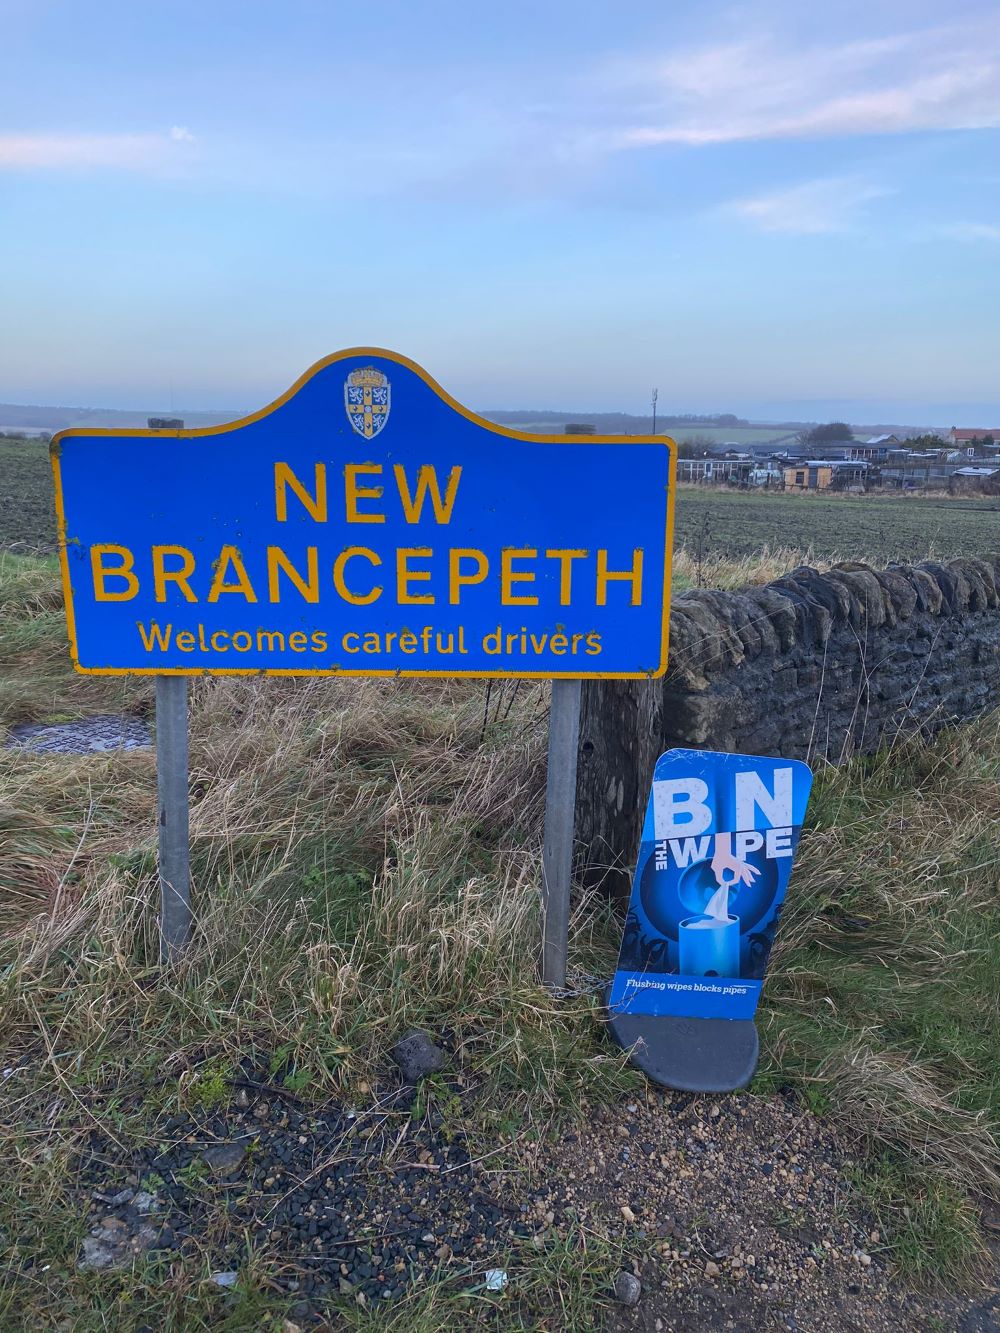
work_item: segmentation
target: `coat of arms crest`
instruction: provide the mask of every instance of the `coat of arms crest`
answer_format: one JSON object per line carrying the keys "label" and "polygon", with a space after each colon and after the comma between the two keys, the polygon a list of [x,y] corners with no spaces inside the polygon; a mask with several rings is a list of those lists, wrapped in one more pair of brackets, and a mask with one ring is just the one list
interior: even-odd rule
{"label": "coat of arms crest", "polygon": [[390,409],[390,384],[387,376],[372,365],[351,371],[344,383],[345,410],[355,432],[367,439],[371,439],[381,432],[386,423]]}

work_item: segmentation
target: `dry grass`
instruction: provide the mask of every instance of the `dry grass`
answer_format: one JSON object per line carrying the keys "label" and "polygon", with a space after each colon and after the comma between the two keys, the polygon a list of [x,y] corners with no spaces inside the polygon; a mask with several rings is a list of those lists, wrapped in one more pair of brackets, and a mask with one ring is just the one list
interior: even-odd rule
{"label": "dry grass", "polygon": [[0,549],[0,610],[6,618],[24,619],[53,610],[61,610],[63,603],[62,591],[55,573],[56,565],[53,559],[29,559],[12,555]]}
{"label": "dry grass", "polygon": [[[137,1037],[170,1068],[195,1058],[208,1042],[235,1061],[248,1050],[284,1048],[317,1085],[342,1088],[367,1077],[399,1033],[419,1020],[449,1030],[470,1059],[485,1050],[498,1083],[514,1087],[528,1064],[536,1111],[619,1066],[618,1058],[577,1040],[578,1008],[555,1001],[537,983],[539,849],[547,695],[542,688],[520,689],[516,709],[505,718],[507,699],[494,688],[484,735],[484,689],[444,682],[250,679],[196,682],[191,701],[192,848],[197,934],[181,968],[161,976],[156,965],[154,834],[155,769],[152,754],[139,752],[69,759],[0,751],[6,825],[0,826],[0,886],[5,886],[6,968],[2,990],[9,1063],[54,1045],[73,1049],[76,1065],[101,1082],[119,1079]],[[590,907],[575,920],[581,958],[587,957],[595,919]]]}
{"label": "dry grass", "polygon": [[8,727],[18,722],[55,721],[91,713],[127,711],[140,715],[148,714],[152,705],[153,686],[147,678],[85,677],[70,671],[62,593],[55,557],[18,557],[0,549],[0,743]]}
{"label": "dry grass", "polygon": [[730,590],[765,584],[804,564],[820,569],[829,568],[836,560],[836,556],[819,560],[812,551],[793,547],[765,547],[753,554],[741,557],[734,557],[716,549],[681,548],[673,554],[673,578],[683,587],[701,587]]}

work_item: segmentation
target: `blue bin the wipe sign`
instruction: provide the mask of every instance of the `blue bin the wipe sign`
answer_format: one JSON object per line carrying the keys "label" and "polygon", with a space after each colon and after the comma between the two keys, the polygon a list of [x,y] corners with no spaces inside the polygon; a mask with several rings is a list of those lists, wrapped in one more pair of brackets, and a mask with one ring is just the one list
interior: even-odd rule
{"label": "blue bin the wipe sign", "polygon": [[813,780],[807,764],[791,760],[677,749],[662,755],[656,763],[619,960],[609,999],[611,1012],[747,1020],[754,1016]]}

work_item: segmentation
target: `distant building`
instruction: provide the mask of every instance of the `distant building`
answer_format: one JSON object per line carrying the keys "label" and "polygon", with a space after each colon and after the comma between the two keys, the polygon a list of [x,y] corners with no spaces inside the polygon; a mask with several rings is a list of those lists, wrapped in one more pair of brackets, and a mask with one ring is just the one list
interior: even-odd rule
{"label": "distant building", "polygon": [[949,478],[948,487],[950,493],[955,494],[967,493],[996,495],[1000,493],[1000,467],[968,467],[958,467]]}
{"label": "distant building", "polygon": [[843,460],[848,458],[850,449],[854,447],[856,442],[852,440],[840,440],[819,443],[803,442],[792,443],[785,448],[784,453],[789,457],[807,460]]}
{"label": "distant building", "polygon": [[709,458],[701,459],[679,459],[677,463],[677,479],[681,481],[704,484],[714,481],[714,471],[718,460]]}
{"label": "distant building", "polygon": [[755,462],[748,475],[748,481],[751,486],[772,489],[781,489],[784,482],[784,461],[772,457],[765,459],[758,458]]}
{"label": "distant building", "polygon": [[748,485],[753,466],[753,460],[746,457],[732,459],[721,457],[708,457],[696,459],[679,459],[677,466],[678,481],[700,484],[723,484]]}
{"label": "distant building", "polygon": [[869,466],[868,461],[821,459],[809,459],[787,463],[783,469],[785,490],[795,492],[834,490],[863,490]]}
{"label": "distant building", "polygon": [[894,434],[885,434],[871,437],[863,443],[851,444],[847,457],[851,458],[869,461],[875,463],[881,463],[888,457],[891,451],[900,447],[903,442]]}
{"label": "distant building", "polygon": [[960,452],[956,457],[953,451],[910,451],[902,449],[892,451],[886,464],[881,467],[880,474],[883,487],[891,489],[943,489],[948,486],[950,477],[963,465],[963,457]]}
{"label": "distant building", "polygon": [[886,458],[891,450],[901,447],[902,442],[894,435],[880,435],[864,441],[845,439],[820,443],[798,442],[789,445],[783,450],[788,456],[815,460],[832,460],[880,462]]}
{"label": "distant building", "polygon": [[980,446],[985,442],[1000,446],[1000,427],[992,428],[957,428],[953,427],[949,433],[949,440],[953,447],[962,449],[966,456],[974,457],[977,451],[976,445]]}

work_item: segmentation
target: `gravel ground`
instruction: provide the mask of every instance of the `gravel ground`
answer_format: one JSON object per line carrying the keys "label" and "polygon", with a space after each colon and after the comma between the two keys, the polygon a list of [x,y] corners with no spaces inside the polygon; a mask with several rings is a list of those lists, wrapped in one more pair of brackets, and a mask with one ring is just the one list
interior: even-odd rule
{"label": "gravel ground", "polygon": [[[650,1092],[644,1100],[593,1112],[585,1126],[530,1150],[516,1172],[490,1148],[474,1156],[455,1118],[417,1113],[412,1087],[386,1092],[361,1112],[339,1106],[311,1109],[287,1092],[247,1077],[225,1110],[196,1108],[152,1126],[152,1146],[128,1152],[94,1134],[78,1165],[89,1230],[79,1262],[98,1268],[128,1263],[139,1250],[199,1254],[220,1286],[229,1285],[254,1249],[272,1281],[296,1298],[293,1315],[302,1325],[323,1325],[331,1301],[348,1299],[366,1307],[392,1306],[415,1285],[450,1277],[480,1288],[494,1266],[509,1268],[513,1291],[525,1249],[544,1250],[562,1235],[622,1244],[642,1285],[638,1306],[627,1308],[609,1298],[606,1326],[614,1330],[841,1330],[985,1333],[1000,1328],[995,1289],[952,1300],[919,1298],[891,1280],[885,1244],[846,1183],[852,1157],[817,1118],[790,1099],[741,1094],[716,1100]],[[454,1079],[454,1100],[472,1096]],[[47,1259],[30,1256],[25,1271]]]}
{"label": "gravel ground", "polygon": [[242,1088],[225,1112],[200,1110],[170,1117],[153,1129],[157,1146],[126,1155],[95,1134],[80,1161],[80,1181],[89,1194],[91,1256],[98,1249],[96,1268],[130,1260],[138,1230],[141,1248],[204,1254],[215,1273],[235,1272],[247,1259],[246,1237],[267,1256],[267,1267],[278,1286],[301,1297],[297,1315],[314,1320],[328,1299],[347,1296],[364,1305],[397,1299],[416,1281],[455,1273],[483,1283],[495,1252],[529,1230],[513,1209],[493,1197],[480,1165],[471,1159],[462,1136],[410,1114],[411,1089],[392,1095],[359,1113],[340,1106],[313,1112],[276,1088]]}
{"label": "gravel ground", "polygon": [[535,1199],[535,1207],[558,1216],[573,1207],[585,1226],[634,1236],[636,1252],[652,1250],[652,1257],[634,1266],[645,1292],[636,1310],[621,1311],[613,1327],[640,1330],[777,1329],[812,1330],[961,1330],[966,1333],[1000,1329],[996,1289],[963,1300],[935,1300],[910,1293],[891,1280],[884,1240],[846,1183],[853,1159],[827,1128],[793,1099],[743,1095],[700,1099],[651,1092],[645,1101],[597,1113],[580,1134],[567,1134],[548,1164],[553,1185]]}

